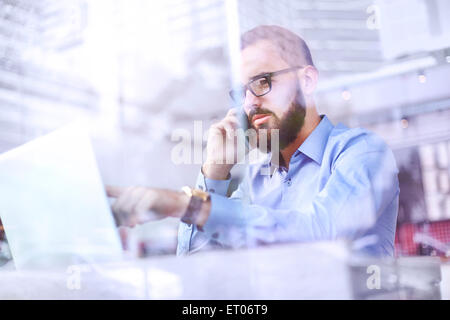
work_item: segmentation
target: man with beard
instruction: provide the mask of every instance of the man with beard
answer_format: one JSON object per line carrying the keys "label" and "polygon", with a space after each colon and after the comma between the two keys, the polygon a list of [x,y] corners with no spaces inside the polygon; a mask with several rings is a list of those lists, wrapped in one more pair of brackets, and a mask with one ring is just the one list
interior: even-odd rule
{"label": "man with beard", "polygon": [[[184,192],[138,187],[126,188],[107,187],[108,195],[119,198],[112,207],[119,224],[131,226],[154,218],[167,216],[180,217],[177,254],[181,255],[212,247],[238,247],[283,242],[346,239],[352,240],[363,239],[358,243],[365,243],[364,252],[376,255],[393,255],[393,250],[399,193],[396,164],[391,151],[380,138],[363,129],[350,129],[341,124],[334,126],[326,116],[318,114],[313,97],[318,79],[318,72],[315,68],[307,44],[297,35],[279,26],[259,26],[243,34],[241,40],[242,86],[231,91],[231,95],[247,116],[248,126],[258,134],[257,146],[268,145],[266,157],[247,166],[244,179],[230,197],[226,196],[230,181],[230,172],[238,159],[231,157],[234,161],[229,162],[229,144],[237,148],[235,132],[240,126],[239,110],[231,109],[221,121],[211,126],[207,144],[207,156],[194,189],[186,188]],[[262,131],[267,133],[268,144],[260,140]],[[147,214],[151,209],[153,216]]]}

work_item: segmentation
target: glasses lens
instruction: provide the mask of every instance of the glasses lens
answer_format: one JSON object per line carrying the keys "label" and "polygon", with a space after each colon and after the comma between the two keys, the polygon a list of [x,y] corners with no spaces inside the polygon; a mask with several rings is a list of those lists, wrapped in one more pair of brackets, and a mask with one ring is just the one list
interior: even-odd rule
{"label": "glasses lens", "polygon": [[249,84],[250,87],[253,92],[258,96],[263,95],[269,92],[270,90],[270,86],[269,79],[266,77],[261,77],[263,78],[256,79]]}

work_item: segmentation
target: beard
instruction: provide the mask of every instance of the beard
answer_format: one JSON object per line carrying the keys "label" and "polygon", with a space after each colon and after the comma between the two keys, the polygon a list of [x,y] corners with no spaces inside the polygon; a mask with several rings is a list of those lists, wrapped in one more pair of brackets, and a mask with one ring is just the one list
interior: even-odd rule
{"label": "beard", "polygon": [[[279,138],[279,151],[285,148],[297,138],[298,134],[303,126],[306,113],[306,108],[303,94],[299,86],[297,86],[295,98],[294,98],[285,114],[280,118],[275,115],[272,111],[262,108],[252,109],[249,114],[248,121],[248,127],[254,129],[257,134],[257,141],[256,139],[258,149],[263,152],[270,152],[272,145],[272,139]],[[261,124],[257,129],[250,120],[255,114],[270,114],[271,118],[269,122]],[[267,130],[267,143],[265,146],[261,143],[260,139],[266,135],[260,135],[261,128]],[[277,135],[272,135],[273,128],[279,130]]]}

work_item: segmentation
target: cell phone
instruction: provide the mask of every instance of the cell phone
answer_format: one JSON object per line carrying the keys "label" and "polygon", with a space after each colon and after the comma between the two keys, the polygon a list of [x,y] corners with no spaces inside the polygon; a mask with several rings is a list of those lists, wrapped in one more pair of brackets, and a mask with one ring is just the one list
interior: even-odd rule
{"label": "cell phone", "polygon": [[238,108],[237,117],[239,119],[241,127],[244,131],[245,132],[248,128],[249,126],[248,119],[247,115],[244,110],[243,107]]}
{"label": "cell phone", "polygon": [[[243,129],[244,133],[248,130],[249,126],[249,123],[247,114],[245,112],[243,107],[238,108],[237,117],[240,123],[241,128]],[[249,139],[248,135],[245,135],[245,141],[246,147],[248,150],[249,146]]]}

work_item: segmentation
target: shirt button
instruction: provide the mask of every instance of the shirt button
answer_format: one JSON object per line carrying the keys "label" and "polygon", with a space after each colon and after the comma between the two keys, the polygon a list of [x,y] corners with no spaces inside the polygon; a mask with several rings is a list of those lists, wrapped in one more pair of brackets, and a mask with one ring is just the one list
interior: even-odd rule
{"label": "shirt button", "polygon": [[192,229],[192,224],[187,224],[187,229],[190,230]]}
{"label": "shirt button", "polygon": [[287,185],[290,186],[292,185],[291,179],[288,179],[287,181]]}

